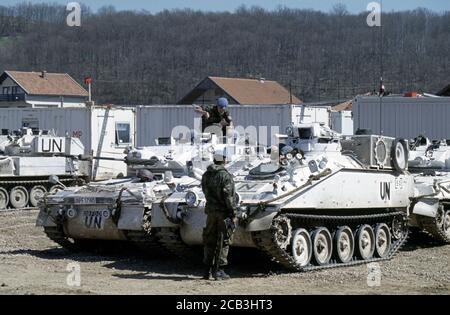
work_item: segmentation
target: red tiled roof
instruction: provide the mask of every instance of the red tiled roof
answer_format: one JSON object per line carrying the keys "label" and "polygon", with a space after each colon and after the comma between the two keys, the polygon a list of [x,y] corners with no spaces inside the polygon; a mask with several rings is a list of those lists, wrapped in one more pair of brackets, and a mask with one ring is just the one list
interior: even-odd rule
{"label": "red tiled roof", "polygon": [[344,102],[336,105],[331,108],[331,110],[335,111],[352,110],[353,100],[349,100],[349,101]]}
{"label": "red tiled roof", "polygon": [[88,92],[72,78],[72,77],[65,73],[45,73],[43,78],[41,72],[4,71],[12,80],[14,80],[27,94],[34,95],[69,96],[84,97],[88,97]]}
{"label": "red tiled roof", "polygon": [[[231,78],[219,77],[208,77],[212,81],[240,104],[265,104],[269,105],[278,104],[291,104],[291,99],[289,91],[277,82],[273,81],[250,79]],[[292,94],[292,104],[299,104],[303,102]]]}
{"label": "red tiled roof", "polygon": [[[207,77],[202,81],[179,101],[178,104],[191,104],[204,93],[208,90],[212,88],[212,85],[216,86],[232,99],[232,103],[247,105],[272,105],[291,104],[291,96],[289,91],[277,82],[264,80],[218,77]],[[292,104],[300,104],[303,102],[294,95],[292,95]]]}

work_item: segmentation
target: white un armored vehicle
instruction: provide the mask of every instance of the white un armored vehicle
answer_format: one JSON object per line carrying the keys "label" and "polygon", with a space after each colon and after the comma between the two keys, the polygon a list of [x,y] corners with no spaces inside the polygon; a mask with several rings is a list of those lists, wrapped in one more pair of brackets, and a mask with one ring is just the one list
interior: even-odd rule
{"label": "white un armored vehicle", "polygon": [[206,167],[211,163],[213,150],[225,146],[234,153],[235,158],[240,157],[242,159],[233,163],[240,166],[245,160],[257,158],[255,148],[240,143],[224,144],[218,143],[216,137],[210,134],[197,134],[193,142],[184,143],[168,139],[159,139],[159,145],[129,150],[126,159],[129,178],[111,180],[97,183],[93,183],[80,187],[70,187],[63,190],[54,195],[46,197],[40,206],[40,211],[37,221],[37,226],[43,226],[48,237],[64,247],[74,249],[84,248],[99,240],[104,241],[131,241],[148,252],[154,249],[155,243],[151,229],[152,225],[151,219],[153,206],[158,204],[175,191],[189,190],[191,186],[197,186]]}
{"label": "white un armored vehicle", "polygon": [[425,137],[420,136],[412,142],[409,161],[409,168],[414,177],[416,187],[414,200],[412,206],[410,224],[426,232],[435,238],[439,242],[448,244],[450,241],[450,147],[447,140],[443,140],[431,142]]}
{"label": "white un armored vehicle", "polygon": [[[84,155],[84,148],[79,139],[70,137],[58,137],[46,131],[32,131],[28,127],[11,133],[7,130],[3,130],[0,139],[0,210],[10,207],[15,208],[25,208],[29,206],[36,207],[42,196],[47,192],[53,193],[62,188],[61,182],[68,186],[83,183],[89,179],[89,167],[87,161],[78,161],[78,156]],[[54,174],[60,176],[60,183],[53,184],[48,181],[49,174]]]}
{"label": "white un armored vehicle", "polygon": [[[407,211],[414,188],[413,179],[407,171],[407,142],[382,136],[364,135],[341,138],[338,134],[318,124],[304,124],[288,128],[287,136],[280,136],[281,145],[272,149],[271,157],[263,160],[256,160],[239,170],[234,170],[239,223],[231,246],[259,248],[281,265],[290,270],[300,271],[337,266],[345,266],[387,259],[391,258],[406,240],[408,231],[407,222]],[[189,246],[202,245],[202,231],[206,221],[204,211],[205,201],[200,185],[176,192],[152,208],[152,226],[159,241],[169,249],[180,254],[191,252]]]}

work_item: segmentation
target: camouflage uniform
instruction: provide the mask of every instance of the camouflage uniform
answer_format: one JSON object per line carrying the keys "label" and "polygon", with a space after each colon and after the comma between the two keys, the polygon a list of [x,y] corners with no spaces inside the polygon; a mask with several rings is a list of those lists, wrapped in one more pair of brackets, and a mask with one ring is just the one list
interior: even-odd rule
{"label": "camouflage uniform", "polygon": [[234,199],[235,191],[234,182],[231,174],[225,169],[223,165],[210,165],[202,178],[202,188],[206,198],[206,203],[205,212],[207,215],[207,222],[206,227],[203,231],[204,253],[204,263],[208,266],[213,266],[215,258],[217,244],[220,234],[218,233],[223,233],[223,244],[221,253],[219,255],[219,266],[223,266],[227,265],[227,258],[232,235],[227,233],[224,221],[227,218],[234,218],[235,214],[235,203]]}
{"label": "camouflage uniform", "polygon": [[202,118],[202,128],[204,132],[206,128],[215,124],[218,124],[223,120],[228,124],[224,126],[223,127],[222,131],[225,136],[226,132],[226,127],[231,125],[232,121],[232,118],[229,113],[228,110],[225,109],[223,113],[219,113],[217,106],[212,106],[214,107],[208,107],[204,108],[205,111],[209,113],[209,119],[204,116]]}

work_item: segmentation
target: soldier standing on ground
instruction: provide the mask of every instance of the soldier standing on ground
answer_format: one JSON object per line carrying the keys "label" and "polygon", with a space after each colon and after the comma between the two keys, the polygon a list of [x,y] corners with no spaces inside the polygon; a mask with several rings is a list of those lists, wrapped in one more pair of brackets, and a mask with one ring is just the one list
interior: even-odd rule
{"label": "soldier standing on ground", "polygon": [[211,274],[215,280],[226,280],[230,278],[223,269],[228,263],[227,259],[229,250],[230,243],[234,229],[229,229],[230,225],[226,222],[233,224],[235,217],[236,206],[234,197],[235,193],[235,187],[232,175],[225,169],[226,160],[226,156],[225,152],[217,150],[214,154],[214,164],[210,165],[202,178],[202,187],[206,200],[205,212],[207,215],[207,222],[206,227],[203,232],[204,254],[204,263],[207,269],[204,275],[204,279],[210,279]]}

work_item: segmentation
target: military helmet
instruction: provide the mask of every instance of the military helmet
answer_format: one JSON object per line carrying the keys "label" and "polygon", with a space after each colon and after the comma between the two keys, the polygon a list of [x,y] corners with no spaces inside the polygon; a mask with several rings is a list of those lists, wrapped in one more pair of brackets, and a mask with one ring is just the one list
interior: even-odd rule
{"label": "military helmet", "polygon": [[228,103],[229,105],[227,98],[223,97],[217,99],[217,106],[221,108],[225,108],[228,107]]}

